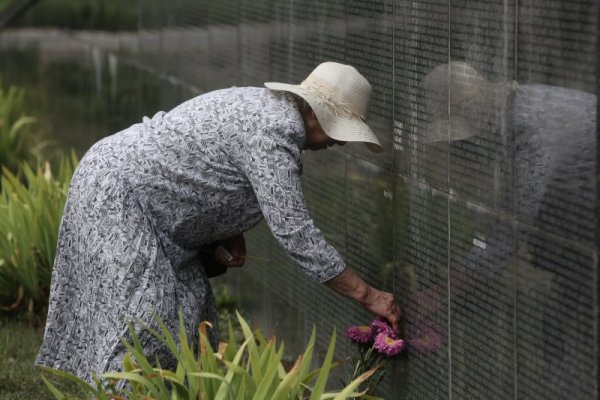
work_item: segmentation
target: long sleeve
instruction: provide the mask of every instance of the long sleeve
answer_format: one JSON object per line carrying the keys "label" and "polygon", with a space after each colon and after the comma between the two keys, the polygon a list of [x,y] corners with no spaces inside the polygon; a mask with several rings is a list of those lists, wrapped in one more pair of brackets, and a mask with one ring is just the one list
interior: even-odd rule
{"label": "long sleeve", "polygon": [[246,138],[243,142],[243,155],[240,167],[250,182],[268,226],[277,240],[311,279],[320,283],[335,277],[345,268],[345,263],[339,253],[325,239],[322,233],[315,225],[309,214],[305,203],[300,180],[301,161],[300,157],[303,138],[299,141],[299,134],[283,124],[267,127],[265,131]]}

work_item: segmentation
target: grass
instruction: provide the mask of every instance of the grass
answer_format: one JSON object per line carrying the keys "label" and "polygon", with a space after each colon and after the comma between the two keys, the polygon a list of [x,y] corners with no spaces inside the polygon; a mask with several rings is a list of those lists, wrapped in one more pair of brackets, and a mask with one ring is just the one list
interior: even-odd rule
{"label": "grass", "polygon": [[33,364],[42,341],[43,333],[43,325],[39,324],[34,325],[32,322],[18,319],[0,319],[0,400],[20,400],[25,399],[48,400],[54,399],[46,388],[41,379],[41,373]]}
{"label": "grass", "polygon": [[[42,341],[45,326],[36,317],[32,320],[21,317],[9,316],[0,314],[0,400],[55,400],[41,379],[41,371],[33,365]],[[215,288],[216,301],[220,323],[220,338],[227,337],[227,320],[235,320],[234,310],[236,306],[236,299],[230,295],[226,287],[218,284]],[[241,329],[236,325],[236,336],[243,337]]]}

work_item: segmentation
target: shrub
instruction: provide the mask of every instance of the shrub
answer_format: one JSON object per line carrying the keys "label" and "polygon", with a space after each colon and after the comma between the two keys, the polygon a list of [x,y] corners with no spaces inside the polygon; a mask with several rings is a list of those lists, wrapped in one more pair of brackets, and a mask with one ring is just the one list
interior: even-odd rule
{"label": "shrub", "polygon": [[22,161],[32,161],[39,152],[40,146],[34,146],[30,132],[27,128],[35,121],[32,117],[25,115],[23,110],[24,90],[14,87],[4,88],[0,83],[0,167],[6,167],[15,173]]}
{"label": "shrub", "polygon": [[[258,331],[252,332],[246,321],[237,313],[244,336],[243,343],[237,344],[231,323],[229,326],[229,341],[219,345],[219,352],[214,353],[206,337],[207,323],[202,323],[199,329],[200,335],[199,354],[195,356],[193,347],[188,343],[184,330],[183,320],[180,316],[179,346],[162,322],[158,321],[161,332],[150,330],[154,336],[167,346],[178,361],[176,370],[172,371],[153,366],[145,355],[140,342],[131,325],[130,330],[133,344],[125,343],[129,352],[124,359],[123,372],[109,372],[102,375],[103,383],[97,378],[95,387],[67,373],[43,367],[45,371],[78,384],[87,397],[104,400],[115,399],[183,399],[209,399],[213,400],[230,399],[240,400],[251,399],[270,399],[274,400],[293,399],[334,399],[339,400],[362,396],[355,391],[359,384],[370,376],[374,371],[369,371],[355,380],[338,392],[324,392],[331,370],[336,364],[332,362],[336,336],[334,330],[324,361],[319,368],[311,370],[310,366],[313,354],[316,334],[314,329],[304,353],[298,357],[292,367],[286,372],[281,362],[284,350],[284,345],[277,345],[275,337],[268,340]],[[58,400],[68,398],[52,383],[44,377],[46,384]],[[126,382],[130,388],[121,390],[115,388]]]}
{"label": "shrub", "polygon": [[69,185],[77,160],[73,152],[70,157],[63,156],[60,160],[56,176],[53,175],[49,163],[39,167],[34,171],[27,163],[22,164],[23,181],[5,167],[2,172],[0,195],[0,294],[0,310],[9,310],[22,309],[25,305],[29,311],[33,312],[35,305],[46,305],[51,273],[56,247],[58,230]]}

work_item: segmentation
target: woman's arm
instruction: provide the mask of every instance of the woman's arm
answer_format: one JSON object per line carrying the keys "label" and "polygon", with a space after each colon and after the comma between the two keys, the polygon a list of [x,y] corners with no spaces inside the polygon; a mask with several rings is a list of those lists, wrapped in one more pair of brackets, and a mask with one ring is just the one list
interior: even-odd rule
{"label": "woman's arm", "polygon": [[398,323],[402,315],[402,312],[392,293],[385,292],[374,288],[361,279],[350,267],[346,267],[339,275],[325,282],[325,285],[337,292],[356,301],[369,311],[375,314],[385,318],[390,322],[396,332],[398,329]]}

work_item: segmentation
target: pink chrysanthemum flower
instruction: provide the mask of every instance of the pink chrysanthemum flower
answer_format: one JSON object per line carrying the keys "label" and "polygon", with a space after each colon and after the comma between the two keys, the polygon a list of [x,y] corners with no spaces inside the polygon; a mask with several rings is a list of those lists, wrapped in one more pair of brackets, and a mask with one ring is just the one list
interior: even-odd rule
{"label": "pink chrysanthemum flower", "polygon": [[357,326],[352,326],[347,329],[347,337],[352,341],[356,343],[365,344],[370,342],[373,338],[373,331],[370,326],[362,325]]}
{"label": "pink chrysanthemum flower", "polygon": [[404,341],[402,339],[398,339],[389,336],[384,333],[379,333],[376,337],[373,347],[383,355],[387,357],[391,357],[396,355],[401,352],[405,345]]}
{"label": "pink chrysanthemum flower", "polygon": [[395,338],[393,339],[397,338],[397,336],[393,329],[387,320],[381,317],[379,317],[372,321],[371,326],[375,332],[376,334],[383,333],[390,337]]}

